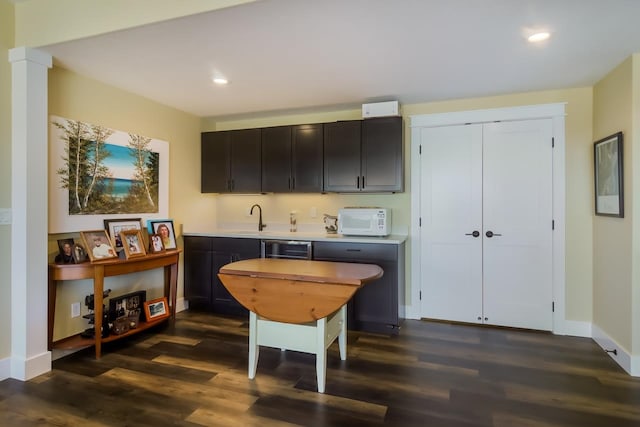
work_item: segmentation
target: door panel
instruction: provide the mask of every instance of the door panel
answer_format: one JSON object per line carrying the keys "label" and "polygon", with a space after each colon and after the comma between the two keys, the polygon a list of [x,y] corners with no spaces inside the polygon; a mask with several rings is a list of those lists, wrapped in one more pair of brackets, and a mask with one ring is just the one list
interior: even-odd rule
{"label": "door panel", "polygon": [[[420,129],[422,150],[421,165],[421,265],[422,313],[424,317],[467,322],[480,322],[496,325],[546,330],[552,330],[552,171],[552,120],[530,120],[517,122],[506,122]],[[475,231],[479,232],[478,237],[468,236]],[[491,238],[487,232],[495,233]]]}
{"label": "door panel", "polygon": [[488,238],[484,234],[484,314],[489,324],[548,330],[552,330],[552,257],[552,125],[551,120],[531,120],[516,122],[485,124],[483,142],[484,175],[483,210],[484,233],[490,231],[502,235]]}
{"label": "door panel", "polygon": [[424,317],[467,322],[477,322],[482,313],[482,238],[465,235],[474,231],[482,232],[482,162],[482,125],[467,125],[442,128],[426,128],[421,130],[422,154],[421,200],[422,290],[422,312]]}

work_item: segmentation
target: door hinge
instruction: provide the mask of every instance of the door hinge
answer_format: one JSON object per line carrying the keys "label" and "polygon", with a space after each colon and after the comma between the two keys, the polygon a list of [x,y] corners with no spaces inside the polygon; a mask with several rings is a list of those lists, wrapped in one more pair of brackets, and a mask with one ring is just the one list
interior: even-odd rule
{"label": "door hinge", "polygon": [[556,303],[552,302],[552,312],[555,312],[555,304]]}
{"label": "door hinge", "polygon": [[419,219],[419,227],[421,227],[421,216]]}
{"label": "door hinge", "polygon": [[422,151],[422,147],[423,146],[419,145],[419,155],[421,155]]}
{"label": "door hinge", "polygon": [[552,137],[552,148],[556,147],[555,146],[555,139],[556,138]]}
{"label": "door hinge", "polygon": [[419,300],[423,299],[422,298],[422,291],[419,291]]}
{"label": "door hinge", "polygon": [[552,230],[555,230],[555,220],[552,220]]}

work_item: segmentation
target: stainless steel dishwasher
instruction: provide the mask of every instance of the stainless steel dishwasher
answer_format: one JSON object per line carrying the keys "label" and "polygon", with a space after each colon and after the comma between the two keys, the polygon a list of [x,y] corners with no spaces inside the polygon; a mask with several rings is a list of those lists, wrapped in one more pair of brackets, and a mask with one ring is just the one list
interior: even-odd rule
{"label": "stainless steel dishwasher", "polygon": [[312,259],[312,242],[308,241],[282,240],[261,240],[261,256],[264,258],[300,259]]}

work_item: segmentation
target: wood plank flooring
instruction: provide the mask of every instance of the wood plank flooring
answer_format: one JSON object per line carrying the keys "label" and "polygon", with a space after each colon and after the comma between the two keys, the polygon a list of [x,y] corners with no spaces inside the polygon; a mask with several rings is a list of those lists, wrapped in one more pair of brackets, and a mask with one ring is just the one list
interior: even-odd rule
{"label": "wood plank flooring", "polygon": [[165,324],[138,335],[103,346],[103,358],[95,361],[92,348],[55,360],[51,372],[26,382],[11,379],[0,382],[0,426],[138,426],[445,426],[541,427],[640,426],[640,380],[627,375],[591,340],[543,333],[422,321],[406,321],[397,337],[349,332],[347,361],[340,361],[336,342],[329,350],[326,394],[316,393],[315,355],[261,348],[256,380],[247,379],[248,327],[246,320],[190,311],[179,313],[175,325]]}

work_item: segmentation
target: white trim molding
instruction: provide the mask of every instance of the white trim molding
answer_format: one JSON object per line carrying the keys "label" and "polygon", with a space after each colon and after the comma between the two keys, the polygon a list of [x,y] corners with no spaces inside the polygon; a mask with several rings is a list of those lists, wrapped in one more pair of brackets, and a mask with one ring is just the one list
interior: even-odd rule
{"label": "white trim molding", "polygon": [[636,377],[640,376],[640,356],[633,356],[623,347],[596,325],[594,324],[592,327],[593,340],[621,367],[630,375]]}

